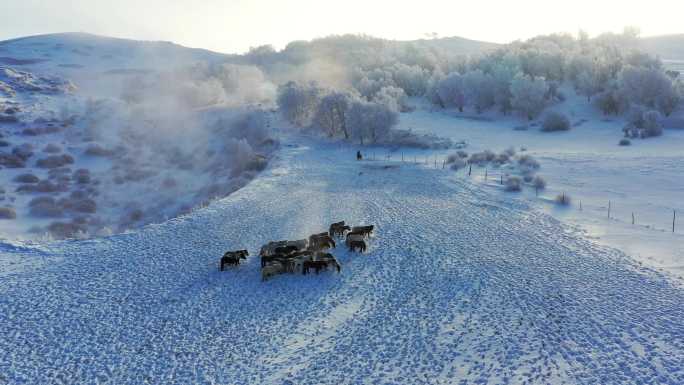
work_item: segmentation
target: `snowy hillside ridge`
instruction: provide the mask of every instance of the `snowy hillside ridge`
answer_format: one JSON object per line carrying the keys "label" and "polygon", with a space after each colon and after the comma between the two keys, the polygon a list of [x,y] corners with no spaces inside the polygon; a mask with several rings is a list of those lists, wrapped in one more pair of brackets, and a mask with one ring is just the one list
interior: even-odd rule
{"label": "snowy hillside ridge", "polygon": [[[212,63],[226,57],[200,51],[185,52],[184,48],[161,43],[148,43],[81,35],[66,34],[35,37],[2,43],[2,54],[18,59],[18,65],[0,67],[0,124],[0,212],[0,237],[9,239],[78,238],[112,234],[151,223],[159,223],[238,190],[264,168],[279,143],[271,130],[273,121],[279,119],[258,104],[275,92],[256,70],[239,66],[218,66]],[[51,59],[30,63],[27,58],[43,55]],[[81,59],[79,66],[60,66],[76,58]],[[156,67],[156,60],[165,60],[164,66]]]}
{"label": "snowy hillside ridge", "polygon": [[[525,204],[439,170],[415,165],[354,160],[355,147],[327,144],[299,137],[285,137],[280,158],[244,189],[191,214],[126,234],[78,242],[51,242],[46,251],[16,250],[9,254],[33,262],[0,279],[0,378],[7,383],[57,381],[72,383],[109,382],[120,384],[162,381],[175,384],[202,383],[298,384],[383,383],[591,383],[614,384],[647,382],[682,383],[684,291],[659,273],[639,265],[616,250],[598,246],[552,218]],[[365,255],[350,254],[341,247],[332,251],[342,264],[341,273],[281,276],[261,283],[259,258],[251,256],[239,266],[220,273],[217,260],[227,250],[247,248],[253,256],[266,241],[281,239],[299,239],[341,219],[354,223],[376,224],[376,235]]]}
{"label": "snowy hillside ridge", "polygon": [[10,67],[0,66],[0,92],[4,93],[4,97],[15,97],[17,92],[29,92],[50,93],[55,94],[62,93],[66,93],[74,91],[76,87],[69,81],[56,77],[35,76],[33,73],[21,71]]}

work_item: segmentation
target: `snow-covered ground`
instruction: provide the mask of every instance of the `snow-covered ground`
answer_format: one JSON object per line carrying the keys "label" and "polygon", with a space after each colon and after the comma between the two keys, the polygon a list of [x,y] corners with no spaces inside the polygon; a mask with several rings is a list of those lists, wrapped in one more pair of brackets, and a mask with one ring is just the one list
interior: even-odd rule
{"label": "snow-covered ground", "polygon": [[[582,100],[571,99],[555,108],[566,112],[577,126],[566,132],[545,133],[540,131],[538,126],[519,129],[526,124],[517,117],[487,116],[479,117],[474,114],[459,114],[423,107],[412,113],[402,115],[400,126],[422,133],[430,133],[468,143],[467,152],[492,150],[498,153],[510,147],[527,149],[525,153],[532,155],[540,162],[541,168],[538,173],[547,180],[547,189],[536,198],[534,189],[527,187],[522,194],[506,193],[508,197],[524,196],[534,206],[562,220],[579,226],[587,236],[607,245],[621,249],[638,260],[651,266],[664,269],[679,277],[684,277],[684,205],[680,196],[684,188],[684,130],[666,130],[663,136],[644,140],[632,140],[631,146],[619,146],[618,142],[622,136],[623,121],[615,118],[605,119]],[[497,183],[501,171],[490,167],[487,171],[489,185],[499,192],[503,190]],[[554,201],[556,196],[564,193],[571,197],[573,203],[567,208],[560,208]],[[484,168],[474,167],[470,180],[480,184],[484,183]],[[418,152],[416,156],[443,159],[447,152]],[[672,231],[673,210],[677,210],[680,217],[674,235]],[[609,200],[611,207],[611,218],[607,219]],[[632,212],[636,218],[632,226]],[[462,170],[457,175],[465,176]]]}
{"label": "snow-covered ground", "polygon": [[[126,234],[83,241],[65,241],[22,247],[2,246],[1,259],[19,258],[27,264],[2,276],[0,290],[0,383],[138,383],[271,384],[622,383],[684,383],[684,288],[661,273],[637,263],[617,250],[601,246],[522,200],[512,200],[489,187],[425,167],[395,161],[354,161],[355,147],[321,143],[290,135],[270,168],[238,192],[190,214]],[[339,220],[378,227],[367,254],[350,254],[340,246],[332,251],[342,262],[341,274],[282,275],[261,283],[257,250],[265,242],[284,238],[299,239]],[[227,249],[248,248],[252,255],[241,266],[219,273],[218,258]]]}

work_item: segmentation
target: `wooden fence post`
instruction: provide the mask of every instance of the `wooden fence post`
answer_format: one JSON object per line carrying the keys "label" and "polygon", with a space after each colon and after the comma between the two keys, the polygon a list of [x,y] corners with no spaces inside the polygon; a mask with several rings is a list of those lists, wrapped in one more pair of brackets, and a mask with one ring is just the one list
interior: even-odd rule
{"label": "wooden fence post", "polygon": [[470,164],[469,167],[468,176],[471,176],[472,168],[472,164]]}
{"label": "wooden fence post", "polygon": [[636,224],[635,223],[635,219],[633,211],[632,213],[632,225]]}
{"label": "wooden fence post", "polygon": [[485,181],[487,181],[488,177],[488,171],[486,167],[485,169]]}
{"label": "wooden fence post", "polygon": [[675,230],[676,213],[676,212],[675,208],[674,210],[673,208],[673,216],[672,231],[674,234]]}
{"label": "wooden fence post", "polygon": [[501,174],[500,180],[500,184],[503,185],[503,174]]}
{"label": "wooden fence post", "polygon": [[443,164],[442,169],[444,169],[445,168],[446,160],[445,158],[443,161]]}
{"label": "wooden fence post", "polygon": [[608,219],[610,219],[611,215],[611,202],[609,199],[608,212]]}
{"label": "wooden fence post", "polygon": [[582,203],[581,199],[579,202],[580,210],[581,212],[583,210]]}

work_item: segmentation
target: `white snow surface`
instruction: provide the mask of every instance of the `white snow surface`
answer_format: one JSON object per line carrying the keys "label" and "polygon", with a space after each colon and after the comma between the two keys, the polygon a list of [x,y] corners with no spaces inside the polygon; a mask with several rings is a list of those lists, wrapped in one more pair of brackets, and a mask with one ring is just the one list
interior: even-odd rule
{"label": "white snow surface", "polygon": [[[437,169],[392,161],[354,161],[355,148],[289,136],[269,168],[240,191],[190,214],[126,234],[97,239],[1,247],[0,261],[20,258],[29,265],[0,276],[0,383],[219,384],[459,384],[552,383],[557,384],[684,383],[684,290],[679,283],[616,250],[598,244],[523,200],[506,197],[490,188]],[[341,219],[353,224],[375,224],[377,230],[366,255],[352,254],[340,247],[332,251],[342,263],[341,274],[326,272],[316,275],[281,275],[261,283],[257,251],[266,241],[303,238]],[[252,255],[238,267],[218,272],[218,258],[225,250],[248,248]]]}
{"label": "white snow surface", "polygon": [[[602,244],[622,250],[639,261],[672,274],[675,278],[684,278],[684,207],[681,197],[684,184],[684,130],[665,130],[663,136],[643,140],[635,138],[630,146],[618,146],[625,122],[619,117],[604,117],[570,90],[566,90],[567,101],[553,108],[566,113],[575,126],[565,132],[541,133],[539,125],[529,127],[525,130],[513,129],[528,124],[517,117],[505,117],[495,113],[479,115],[469,112],[462,114],[422,106],[414,112],[401,115],[400,126],[418,133],[429,133],[467,143],[467,153],[490,150],[498,153],[512,147],[520,153],[532,155],[540,162],[541,168],[538,172],[547,182],[547,188],[536,198],[533,187],[524,187],[522,194],[504,193],[498,181],[504,170],[488,167],[488,182],[484,181],[484,168],[473,167],[471,177],[466,177],[463,169],[456,174],[474,183],[486,186],[510,198],[523,198],[537,209],[542,210],[565,222],[576,226],[589,237]],[[404,152],[407,159],[443,159],[453,151],[431,152]],[[554,201],[556,196],[564,193],[571,197],[573,203],[567,208],[558,207]],[[673,209],[677,211],[676,233],[672,232]],[[611,216],[608,220],[609,200],[611,205]],[[636,223],[632,226],[632,212]]]}

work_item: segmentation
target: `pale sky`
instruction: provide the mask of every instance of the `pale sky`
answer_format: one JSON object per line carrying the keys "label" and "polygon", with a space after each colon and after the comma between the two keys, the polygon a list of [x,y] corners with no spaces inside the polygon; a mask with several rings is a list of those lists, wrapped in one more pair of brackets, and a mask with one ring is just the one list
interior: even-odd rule
{"label": "pale sky", "polygon": [[280,49],[293,40],[308,40],[333,34],[362,33],[383,38],[405,40],[423,38],[428,33],[437,33],[440,37],[456,36],[502,43],[553,32],[577,32],[581,27],[592,36],[606,31],[619,32],[627,25],[639,26],[643,36],[684,33],[684,0],[653,0],[636,2],[612,0],[513,0],[509,1],[477,0],[464,1],[412,0],[342,0],[334,1],[312,0],[32,0],[0,0],[0,40],[29,35],[58,32],[88,32],[102,35],[147,40],[166,40],[189,46],[230,53],[243,53],[252,46],[271,44]]}

